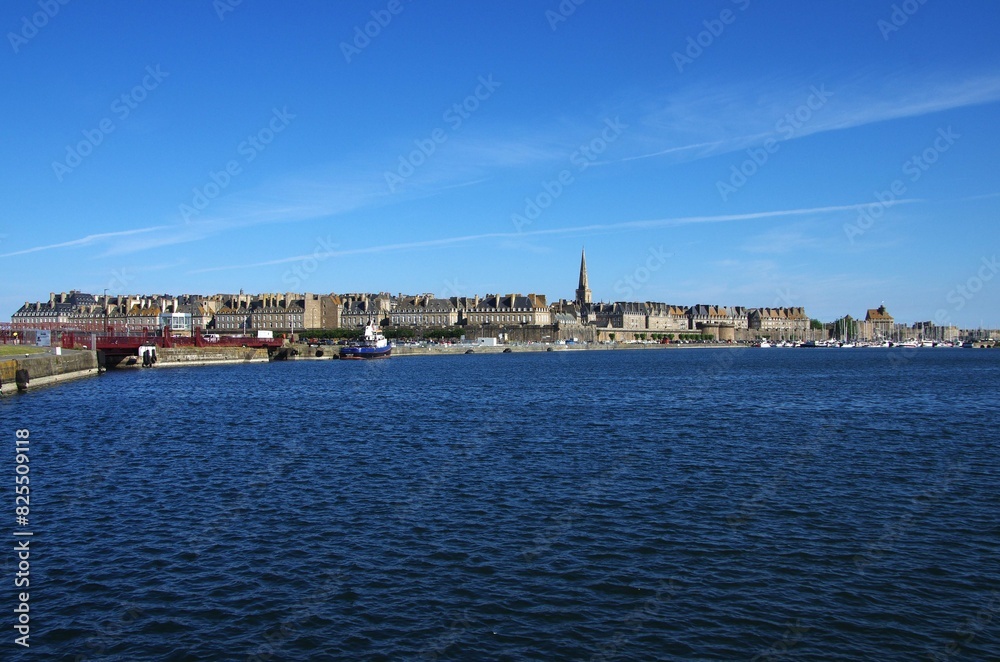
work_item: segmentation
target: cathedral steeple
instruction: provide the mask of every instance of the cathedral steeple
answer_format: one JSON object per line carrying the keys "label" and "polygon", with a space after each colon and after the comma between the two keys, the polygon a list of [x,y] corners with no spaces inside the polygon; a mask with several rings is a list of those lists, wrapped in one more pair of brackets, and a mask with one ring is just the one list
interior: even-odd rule
{"label": "cathedral steeple", "polygon": [[592,294],[589,285],[586,262],[585,248],[581,256],[581,263],[578,287],[576,291],[576,300],[578,304],[592,303]]}

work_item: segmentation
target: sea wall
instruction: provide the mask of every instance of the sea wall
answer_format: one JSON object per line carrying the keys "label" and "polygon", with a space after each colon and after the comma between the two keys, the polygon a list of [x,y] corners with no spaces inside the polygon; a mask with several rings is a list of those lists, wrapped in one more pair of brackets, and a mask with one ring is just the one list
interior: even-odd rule
{"label": "sea wall", "polygon": [[597,341],[596,328],[591,325],[585,326],[557,326],[553,325],[539,326],[501,325],[467,325],[462,331],[468,341],[474,342],[480,338],[498,338],[501,334],[510,342],[524,343],[535,342],[553,342],[559,340],[575,339],[580,341],[593,342]]}
{"label": "sea wall", "polygon": [[[176,347],[157,349],[157,362],[154,367],[168,366],[258,362],[269,360],[267,348],[219,347]],[[141,360],[134,365],[141,366]],[[123,362],[122,367],[128,367]]]}
{"label": "sea wall", "polygon": [[79,350],[75,351],[66,351],[60,356],[52,354],[35,354],[27,357],[0,361],[0,380],[2,380],[2,393],[17,392],[16,376],[19,369],[27,370],[28,378],[28,390],[38,386],[98,374],[98,364],[96,352]]}
{"label": "sea wall", "polygon": [[746,345],[712,344],[668,345],[652,343],[644,344],[621,344],[617,343],[603,344],[589,344],[572,343],[563,345],[552,345],[540,344],[507,346],[503,345],[493,346],[459,345],[393,346],[392,356],[415,356],[464,354],[470,351],[475,354],[488,354],[534,352],[616,351],[639,351],[676,350],[700,348],[712,348],[721,349],[746,348]]}
{"label": "sea wall", "polygon": [[[393,345],[392,356],[416,356],[464,354],[470,352],[476,354],[496,354],[503,353],[589,351],[673,350],[703,348],[746,348],[746,345],[734,344],[696,344],[622,343],[572,343],[562,344],[534,343],[536,344],[484,346],[468,344],[440,345],[436,344],[418,345]],[[340,347],[336,345],[313,347],[297,342],[287,349],[291,360],[326,360],[338,358]],[[321,357],[315,355],[322,351]]]}

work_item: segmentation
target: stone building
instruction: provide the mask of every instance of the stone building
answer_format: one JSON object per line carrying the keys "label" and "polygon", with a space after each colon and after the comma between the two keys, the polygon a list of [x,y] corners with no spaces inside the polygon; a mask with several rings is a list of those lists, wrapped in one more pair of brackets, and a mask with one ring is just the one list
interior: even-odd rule
{"label": "stone building", "polygon": [[575,301],[570,301],[563,299],[550,305],[550,317],[552,324],[564,329],[578,329],[584,327],[581,311],[582,306]]}
{"label": "stone building", "polygon": [[23,328],[66,330],[103,333],[154,333],[164,328],[163,315],[188,315],[195,326],[208,327],[213,321],[214,309],[218,302],[191,295],[179,298],[166,295],[147,296],[135,295],[105,295],[97,296],[77,291],[57,295],[51,292],[49,303],[27,304],[12,317],[12,323]]}
{"label": "stone building", "polygon": [[[580,269],[574,301],[562,301],[549,307],[543,294],[516,294],[442,298],[428,294],[416,295],[308,293],[187,295],[175,298],[168,295],[96,297],[76,291],[51,296],[48,303],[25,304],[12,317],[12,329],[54,329],[99,330],[108,328],[116,332],[154,332],[161,329],[161,315],[189,314],[192,326],[211,332],[235,334],[269,330],[280,333],[315,329],[360,328],[372,320],[381,325],[420,327],[464,326],[469,334],[497,334],[499,325],[509,336],[536,339],[567,338],[610,338],[614,331],[619,339],[700,331],[724,340],[744,340],[762,336],[791,339],[808,337],[810,321],[801,308],[754,308],[701,305],[686,307],[658,302],[635,302],[593,303],[585,251],[581,251]],[[884,307],[868,312],[872,330],[894,326]]]}
{"label": "stone building", "polygon": [[647,314],[644,304],[637,302],[594,303],[589,309],[588,320],[593,323],[599,328],[610,328],[628,330],[646,330]]}
{"label": "stone building", "polygon": [[683,332],[691,328],[688,314],[684,307],[655,302],[646,302],[645,305],[647,319],[646,328],[652,331]]}
{"label": "stone building", "polygon": [[391,297],[385,293],[378,294],[347,294],[342,297],[342,305],[340,323],[340,328],[357,328],[364,327],[371,319],[381,325],[383,321],[388,319],[391,312]]}
{"label": "stone building", "polygon": [[390,316],[390,324],[394,326],[442,327],[458,325],[459,320],[459,311],[453,299],[436,298],[431,294],[414,296],[406,296],[400,295],[394,300]]}
{"label": "stone building", "polygon": [[886,340],[892,337],[893,328],[895,323],[893,318],[887,311],[883,303],[878,309],[868,309],[866,315],[864,323],[859,330],[861,331],[862,337],[868,340]]}
{"label": "stone building", "polygon": [[251,328],[255,330],[270,330],[274,332],[285,332],[292,333],[303,330],[304,316],[305,311],[301,299],[294,299],[290,292],[284,295],[274,294],[263,295],[250,309]]}
{"label": "stone building", "polygon": [[338,328],[340,319],[342,301],[336,294],[330,294],[326,295],[313,293],[305,293],[302,300],[303,312],[303,328],[307,330],[312,329],[331,329]]}
{"label": "stone building", "polygon": [[252,329],[251,314],[249,303],[236,300],[221,308],[215,313],[213,323],[210,328],[217,332],[234,334],[245,333]]}
{"label": "stone building", "polygon": [[717,326],[722,325],[731,326],[735,329],[747,329],[749,325],[748,310],[744,307],[738,306],[730,307],[699,304],[688,308],[689,330],[698,330],[707,325]]}
{"label": "stone building", "polygon": [[155,296],[151,297],[115,295],[98,297],[77,291],[50,295],[49,303],[27,303],[12,316],[12,328],[78,331],[102,333],[106,332],[123,333],[156,332],[162,327],[160,317],[164,312],[177,312],[177,300],[167,296]]}
{"label": "stone building", "polygon": [[683,333],[702,330],[709,326],[713,327],[705,332],[723,339],[733,338],[735,329],[747,329],[747,309],[742,307],[731,307],[700,305],[685,307],[658,302],[615,302],[594,304],[584,307],[584,317],[587,322],[594,324],[600,329],[628,332],[650,332]]}
{"label": "stone building", "polygon": [[496,294],[489,294],[480,300],[478,296],[468,302],[474,304],[466,309],[461,317],[467,324],[480,325],[551,325],[551,313],[546,302],[546,296],[532,293],[526,296],[519,294],[510,294],[503,296]]}
{"label": "stone building", "polygon": [[748,328],[758,336],[781,340],[790,339],[800,339],[808,337],[810,329],[810,319],[802,307],[790,307],[788,308],[759,308],[751,309],[748,314]]}
{"label": "stone building", "polygon": [[50,293],[49,302],[26,303],[11,316],[11,327],[13,331],[32,329],[47,330],[62,330],[99,331],[103,328],[105,314],[103,309],[99,307],[94,296],[72,289],[68,294],[64,292],[59,294]]}
{"label": "stone building", "polygon": [[107,326],[110,332],[116,334],[123,334],[128,333],[128,316],[129,308],[127,304],[127,300],[123,301],[124,297],[115,297],[114,302],[108,301],[106,309]]}
{"label": "stone building", "polygon": [[48,303],[37,302],[33,303],[26,302],[11,316],[11,330],[19,332],[30,329],[50,330],[60,328],[67,320],[67,314],[71,311],[71,306],[50,299]]}
{"label": "stone building", "polygon": [[321,328],[326,329],[332,329],[341,328],[342,324],[343,304],[343,299],[338,295],[332,293],[329,295],[322,296],[320,300],[321,318]]}
{"label": "stone building", "polygon": [[154,332],[159,329],[159,321],[162,308],[159,303],[151,299],[137,297],[131,299],[126,303],[128,307],[125,313],[127,333],[143,333]]}

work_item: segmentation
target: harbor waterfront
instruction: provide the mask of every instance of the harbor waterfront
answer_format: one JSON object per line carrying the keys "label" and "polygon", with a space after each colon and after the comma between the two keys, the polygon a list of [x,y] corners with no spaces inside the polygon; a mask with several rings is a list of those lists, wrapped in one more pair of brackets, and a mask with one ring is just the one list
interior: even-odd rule
{"label": "harbor waterfront", "polygon": [[7,2],[6,133],[0,160],[6,217],[0,236],[0,415],[8,515],[0,661],[170,661],[807,662],[1000,660],[1000,188],[991,165],[1000,151],[1000,2],[769,3],[750,0],[478,3],[203,0],[180,12],[169,2]]}
{"label": "harbor waterfront", "polygon": [[1000,653],[1000,528],[1000,449],[995,441],[1000,418],[991,396],[1000,384],[1000,352],[918,350],[790,351],[735,348],[724,351],[526,352],[367,362],[298,361],[115,372],[0,401],[3,421],[31,428],[32,511],[31,656],[75,659],[652,659],[995,659]]}
{"label": "harbor waterfront", "polygon": [[[463,354],[502,354],[528,352],[538,352],[694,350],[700,349],[729,350],[771,347],[768,343],[755,345],[699,342],[685,343],[634,342],[624,343],[538,343],[503,345],[488,345],[464,343],[408,343],[392,347],[394,356],[445,356]],[[86,350],[65,350],[56,355],[29,346],[24,349],[33,350],[22,359],[0,358],[0,393],[26,392],[39,386],[50,385],[77,378],[102,374],[105,370],[100,353]],[[184,367],[271,362],[276,361],[331,360],[342,359],[341,346],[294,342],[272,352],[265,348],[227,347],[182,347],[160,348],[155,367]],[[890,350],[890,360],[896,362],[907,359],[912,352],[958,348],[949,344],[919,346],[902,345],[889,347],[858,345],[844,345],[849,348],[871,351]],[[114,364],[114,369],[153,367],[135,356]],[[996,342],[967,342],[963,347],[978,349],[994,349]],[[777,348],[808,347],[836,348],[836,344],[820,345],[808,343],[797,345],[776,345]],[[16,379],[16,375],[23,377],[23,383]]]}
{"label": "harbor waterfront", "polygon": [[827,324],[809,317],[802,306],[755,307],[696,304],[689,306],[649,301],[594,302],[592,298],[585,251],[582,251],[575,299],[547,303],[546,294],[488,294],[484,297],[358,293],[342,294],[295,293],[191,295],[173,296],[97,296],[77,290],[49,294],[48,302],[27,302],[12,315],[10,325],[0,325],[0,343],[18,334],[33,338],[39,333],[81,335],[98,332],[103,336],[156,335],[199,344],[210,337],[217,342],[251,342],[274,338],[276,333],[283,337],[346,337],[337,332],[364,334],[366,348],[341,351],[342,358],[357,358],[390,355],[385,346],[373,353],[376,335],[397,338],[487,339],[524,344],[579,341],[600,343],[690,340],[767,345],[774,343],[833,342],[850,345],[861,342],[879,345],[908,342],[930,344],[993,340],[991,329],[962,330],[949,323],[946,316],[908,326],[897,322],[883,304],[867,310],[864,320],[847,315]]}
{"label": "harbor waterfront", "polygon": [[11,324],[0,324],[0,343],[26,343],[99,350],[101,366],[116,367],[125,357],[140,357],[140,348],[204,347],[267,348],[269,358],[287,341],[303,340],[314,345],[334,338],[342,340],[339,358],[386,358],[392,354],[392,345],[420,339],[434,344],[464,342],[532,346],[543,345],[690,342],[704,343],[753,344],[761,348],[792,346],[931,346],[984,342],[995,344],[991,329],[961,329],[947,322],[947,315],[909,326],[897,322],[884,305],[868,309],[863,320],[847,315],[827,323],[809,317],[802,306],[752,308],[699,304],[688,306],[649,301],[594,302],[592,297],[585,251],[582,251],[575,299],[549,303],[545,294],[435,297],[432,293],[422,295],[293,293],[193,295],[94,295],[77,290],[49,294],[48,302],[27,302],[11,316]]}

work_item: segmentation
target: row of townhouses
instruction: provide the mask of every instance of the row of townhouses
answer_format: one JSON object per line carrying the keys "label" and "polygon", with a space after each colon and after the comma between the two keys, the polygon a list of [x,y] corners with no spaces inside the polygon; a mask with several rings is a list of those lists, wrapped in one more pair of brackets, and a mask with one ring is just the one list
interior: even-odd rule
{"label": "row of townhouses", "polygon": [[263,330],[298,333],[316,329],[359,328],[371,320],[390,327],[558,327],[569,329],[590,327],[605,331],[683,333],[727,328],[783,337],[804,337],[810,329],[810,319],[802,308],[751,308],[702,305],[684,306],[653,302],[627,302],[599,303],[563,300],[550,305],[544,295],[534,293],[441,298],[430,295],[276,293],[196,295],[95,295],[77,291],[50,294],[49,301],[26,303],[11,317],[12,330],[38,329],[125,333],[159,331],[168,326],[175,333],[188,333],[199,327],[204,333],[245,334]]}
{"label": "row of townhouses", "polygon": [[[749,308],[740,306],[674,305],[658,302],[592,302],[585,258],[582,254],[576,299],[548,304],[545,294],[489,294],[484,296],[439,298],[430,293],[421,295],[288,293],[191,295],[94,295],[78,291],[51,293],[47,302],[26,303],[11,317],[12,330],[70,330],[123,333],[154,332],[169,327],[173,333],[190,333],[199,328],[205,333],[245,334],[263,331],[296,333],[322,329],[358,328],[373,320],[386,327],[463,327],[470,330],[550,328],[561,332],[561,336],[600,339],[691,333],[710,334],[721,340],[765,337],[787,339],[810,337],[814,332],[833,331],[831,325],[819,330],[802,307]],[[864,320],[843,319],[843,328],[850,328],[853,336],[871,340],[907,337],[907,329],[896,323],[884,306],[868,310]],[[959,332],[953,327],[937,327],[929,322],[920,326],[920,337],[948,339]]]}
{"label": "row of townhouses", "polygon": [[[158,331],[169,326],[174,333],[188,333],[198,327],[205,333],[245,334],[263,330],[298,333],[316,329],[359,328],[371,320],[393,327],[556,327],[570,331],[589,327],[602,332],[626,332],[621,338],[640,332],[673,334],[706,332],[726,339],[734,335],[741,337],[804,338],[810,334],[812,322],[802,307],[752,308],[705,305],[685,306],[654,302],[585,302],[564,300],[548,305],[544,294],[516,294],[442,298],[431,295],[349,294],[251,294],[199,296],[140,295],[106,296],[73,291],[59,294],[51,293],[48,302],[26,302],[11,318],[12,330],[69,330],[123,333]],[[844,318],[858,338],[870,340],[915,337],[937,340],[957,340],[959,329],[925,321],[911,326],[898,324],[883,306],[868,310],[864,319]]]}

